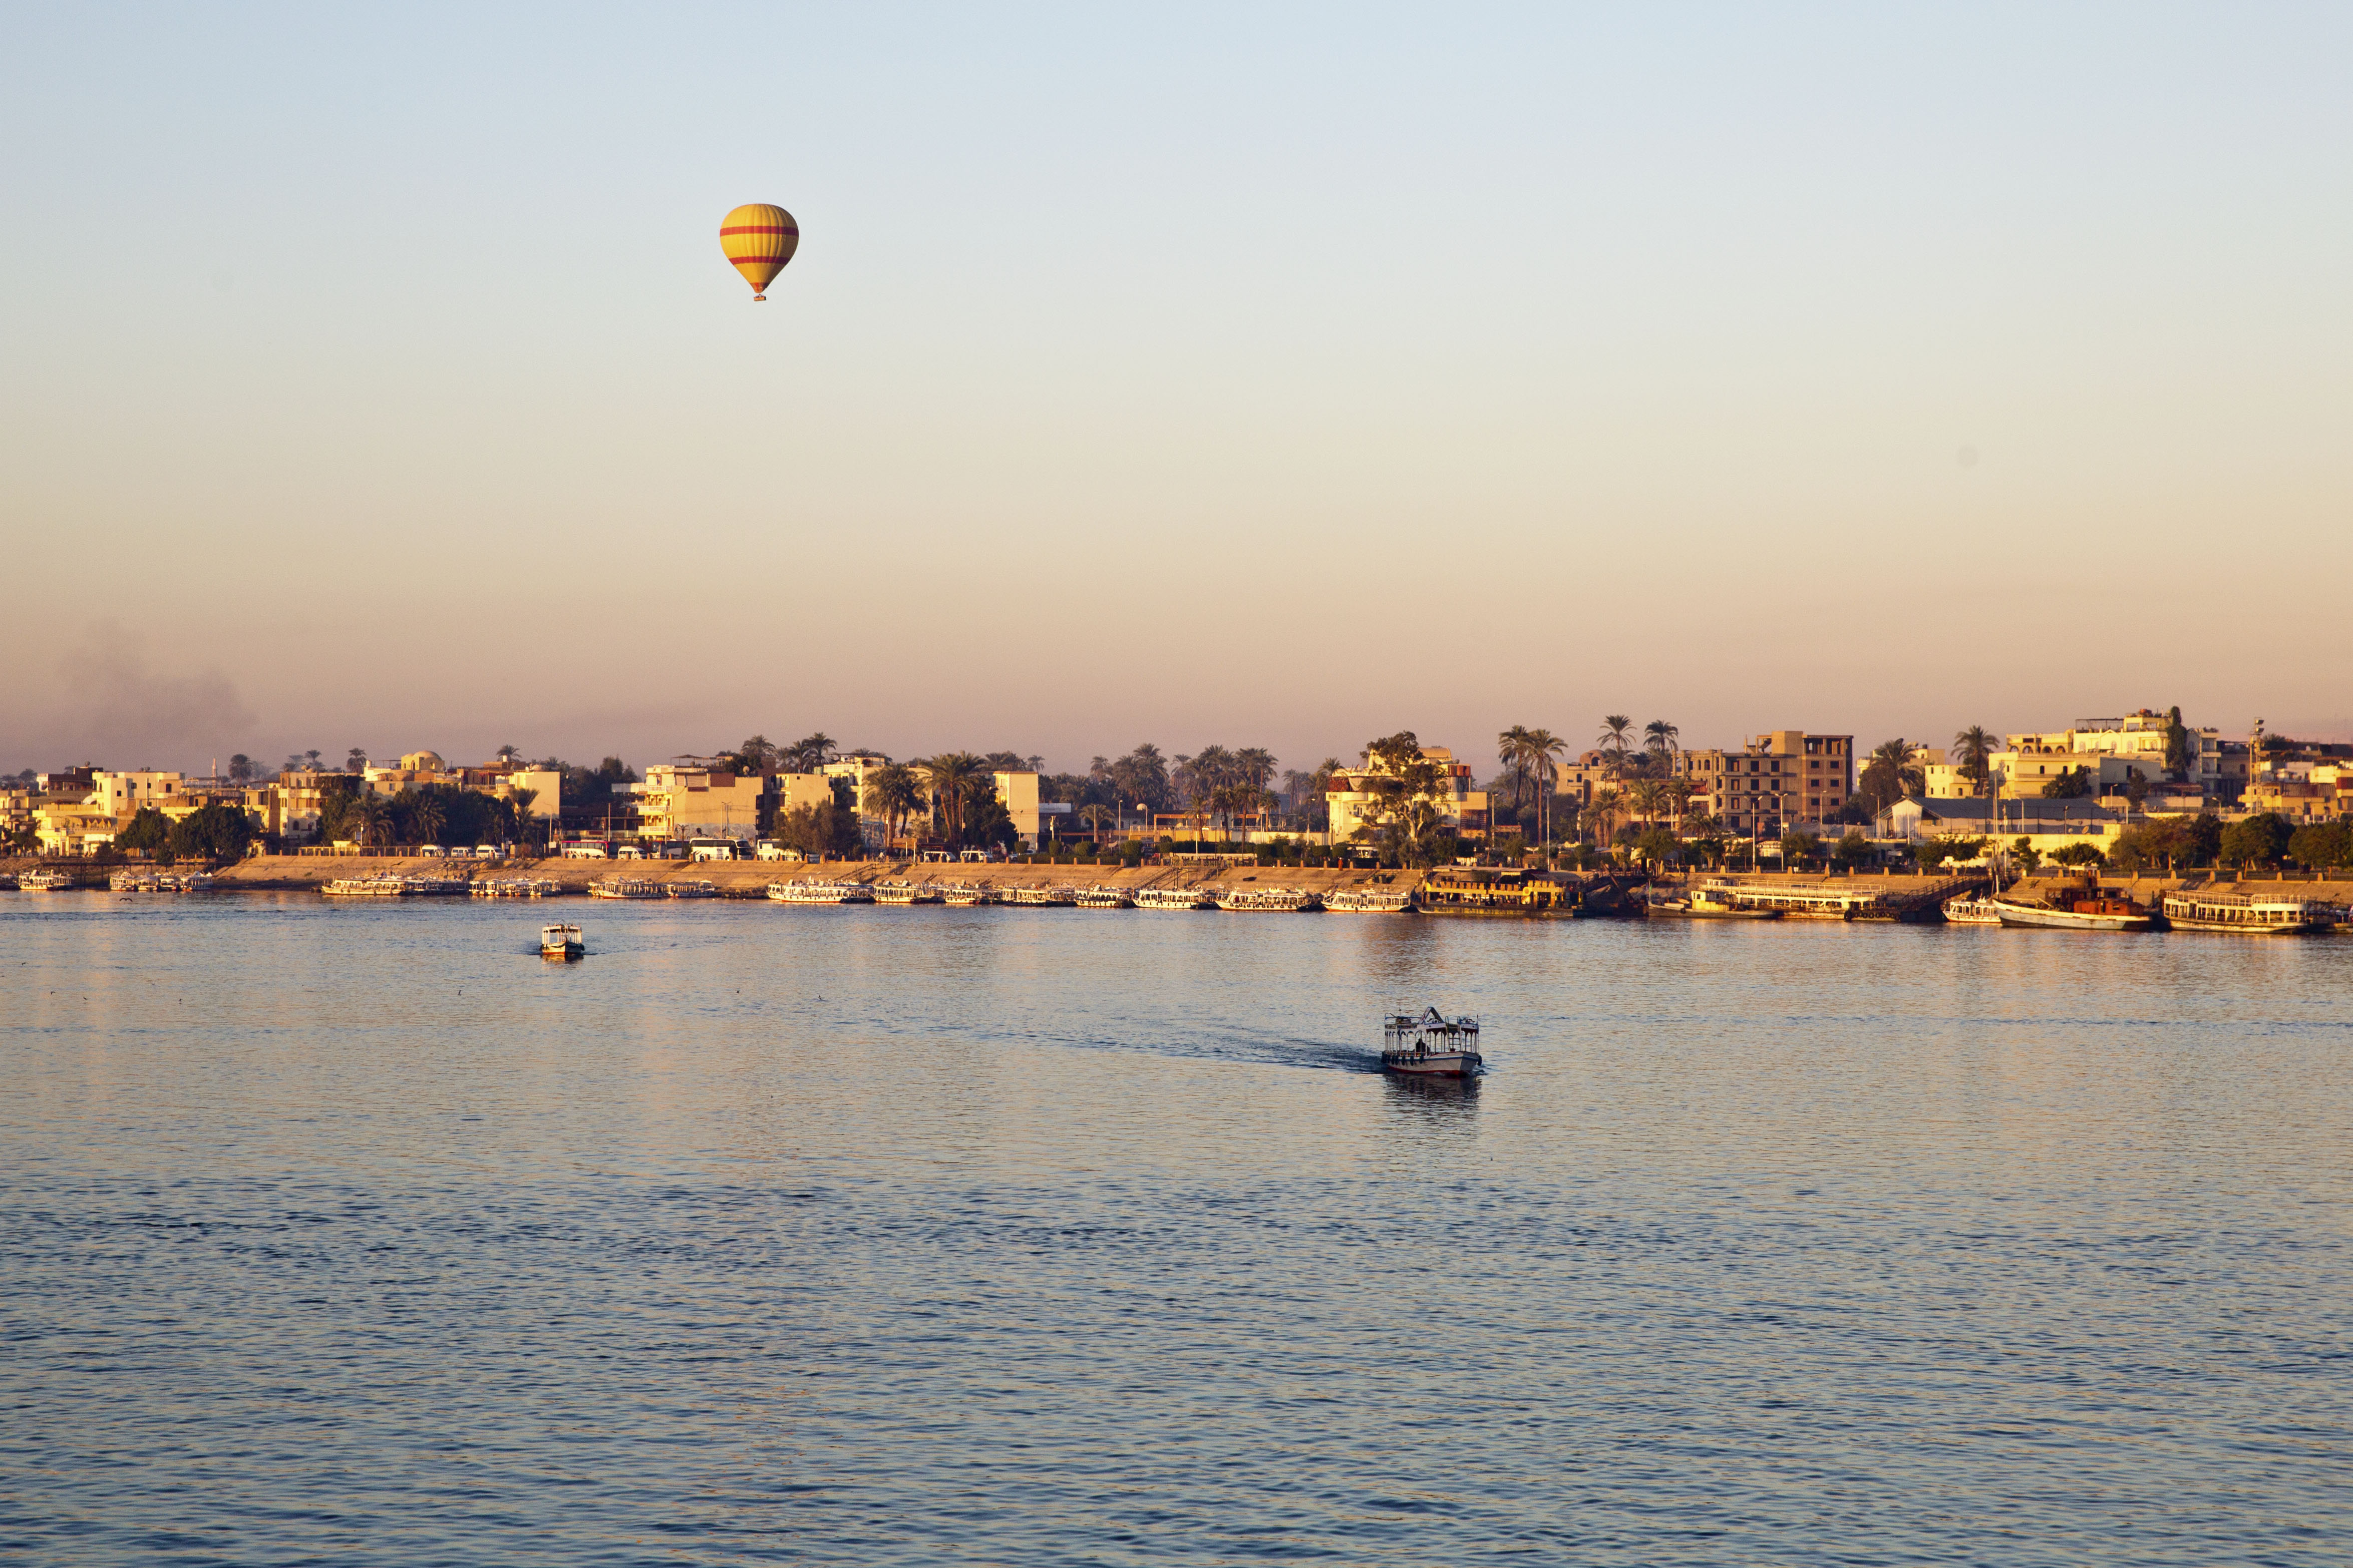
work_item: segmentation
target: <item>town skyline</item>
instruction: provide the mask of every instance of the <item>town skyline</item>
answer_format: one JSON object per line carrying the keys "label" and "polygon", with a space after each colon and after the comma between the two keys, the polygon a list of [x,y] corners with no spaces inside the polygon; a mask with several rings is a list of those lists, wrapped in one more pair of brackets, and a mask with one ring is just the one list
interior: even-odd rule
{"label": "town skyline", "polygon": [[[2321,10],[2241,17],[2092,5],[2067,12],[1728,15],[1689,25],[1633,12],[1048,17],[940,11],[924,23],[751,8],[691,29],[619,15],[486,16],[450,48],[431,26],[358,14],[156,16],[125,30],[67,11],[27,17],[0,77],[12,224],[0,260],[4,516],[21,586],[0,626],[0,762],[19,768],[80,752],[196,765],[216,748],[501,744],[656,754],[790,714],[892,750],[1014,741],[1064,765],[1124,734],[1255,740],[1293,757],[1410,722],[1456,737],[1635,700],[1718,739],[1763,721],[1874,732],[2060,724],[2138,692],[2216,722],[2353,736],[2353,703],[2327,658],[2274,646],[2337,625],[2353,552],[2345,442],[2353,259],[2353,16]],[[719,251],[723,214],[772,201],[797,216],[800,250],[757,306]],[[98,244],[129,200],[171,244],[132,262]]]}

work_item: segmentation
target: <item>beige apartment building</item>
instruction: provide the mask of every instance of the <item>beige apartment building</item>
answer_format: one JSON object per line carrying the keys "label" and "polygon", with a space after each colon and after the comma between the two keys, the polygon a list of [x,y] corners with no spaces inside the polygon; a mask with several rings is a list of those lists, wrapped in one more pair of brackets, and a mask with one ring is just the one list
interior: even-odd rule
{"label": "beige apartment building", "polygon": [[[1449,747],[1423,747],[1421,759],[1439,766],[1443,783],[1436,802],[1458,837],[1484,838],[1490,830],[1490,795],[1484,791],[1474,789],[1472,767],[1457,761]],[[1332,844],[1348,842],[1359,829],[1377,821],[1379,796],[1364,787],[1364,780],[1390,772],[1377,760],[1369,765],[1335,773],[1326,797]]]}
{"label": "beige apartment building", "polygon": [[1739,751],[1692,750],[1677,756],[1677,771],[1695,785],[1691,808],[1714,815],[1727,830],[1738,833],[1777,833],[1799,822],[1818,822],[1841,809],[1853,795],[1855,781],[1854,737],[1782,730],[1754,737]]}
{"label": "beige apartment building", "polygon": [[638,798],[640,837],[664,840],[723,837],[748,841],[758,836],[761,802],[767,793],[767,781],[758,775],[738,775],[702,764],[650,764],[642,782],[627,788]]}

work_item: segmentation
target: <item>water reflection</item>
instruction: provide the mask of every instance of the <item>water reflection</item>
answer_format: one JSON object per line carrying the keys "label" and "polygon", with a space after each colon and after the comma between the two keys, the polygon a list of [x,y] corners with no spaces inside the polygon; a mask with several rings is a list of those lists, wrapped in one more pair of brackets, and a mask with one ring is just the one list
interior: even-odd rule
{"label": "water reflection", "polygon": [[1482,1079],[1478,1078],[1458,1079],[1410,1076],[1390,1073],[1384,1077],[1384,1102],[1390,1113],[1422,1131],[1464,1137],[1473,1134]]}

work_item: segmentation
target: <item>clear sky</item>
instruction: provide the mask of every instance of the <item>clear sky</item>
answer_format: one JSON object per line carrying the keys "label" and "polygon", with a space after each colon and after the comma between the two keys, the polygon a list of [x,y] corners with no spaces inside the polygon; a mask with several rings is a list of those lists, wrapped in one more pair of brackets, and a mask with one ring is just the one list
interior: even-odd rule
{"label": "clear sky", "polygon": [[[1478,755],[1512,722],[1588,739],[1605,710],[1672,719],[1693,745],[1778,727],[1937,737],[2179,702],[2193,723],[2353,734],[2353,8],[2113,6],[1101,7],[18,7],[0,46],[0,766],[175,764],[301,749],[660,756],[816,731],[899,753],[1011,747],[1068,767],[1135,743],[1263,745],[1299,766],[1401,727]],[[718,254],[718,219],[748,200],[794,211],[801,252],[761,305]]]}

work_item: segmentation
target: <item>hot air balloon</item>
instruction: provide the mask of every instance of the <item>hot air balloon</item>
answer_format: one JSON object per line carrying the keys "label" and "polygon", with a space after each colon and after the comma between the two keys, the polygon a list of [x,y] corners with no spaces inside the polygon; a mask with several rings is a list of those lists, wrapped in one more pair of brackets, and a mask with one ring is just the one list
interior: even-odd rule
{"label": "hot air balloon", "polygon": [[765,289],[791,259],[797,247],[798,232],[795,218],[782,207],[765,204],[747,204],[732,210],[723,220],[720,232],[723,254],[753,287],[754,301],[765,300]]}

